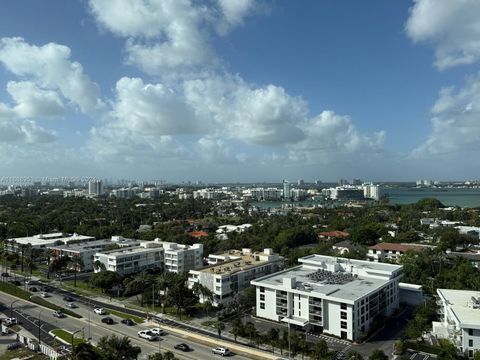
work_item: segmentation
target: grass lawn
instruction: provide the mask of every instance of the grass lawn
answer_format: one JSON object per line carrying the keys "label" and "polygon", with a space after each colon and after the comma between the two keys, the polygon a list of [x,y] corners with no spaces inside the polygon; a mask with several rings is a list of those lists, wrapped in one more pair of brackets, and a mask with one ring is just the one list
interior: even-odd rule
{"label": "grass lawn", "polygon": [[81,318],[82,316],[68,309],[66,309],[51,303],[41,297],[37,296],[32,296],[30,300],[31,301],[37,304],[48,308],[54,310],[61,310],[64,314],[77,318]]}
{"label": "grass lawn", "polygon": [[25,300],[29,300],[31,296],[29,292],[22,289],[12,284],[4,282],[0,282],[0,291],[4,292],[8,294],[12,295]]}
{"label": "grass lawn", "polygon": [[44,360],[48,359],[48,357],[42,354],[35,353],[31,351],[27,348],[23,347],[15,350],[7,350],[4,354],[0,355],[0,360],[7,360],[18,359],[27,358],[27,356],[29,360]]}
{"label": "grass lawn", "polygon": [[[72,334],[69,332],[65,330],[61,329],[55,329],[51,331],[56,337],[61,339],[70,344],[71,344],[72,340]],[[73,341],[75,346],[76,346],[86,341],[81,338],[74,337],[74,339]]]}
{"label": "grass lawn", "polygon": [[130,319],[136,323],[139,324],[143,323],[144,319],[140,317],[122,312],[114,310],[108,308],[104,308],[111,314],[117,316],[124,319]]}

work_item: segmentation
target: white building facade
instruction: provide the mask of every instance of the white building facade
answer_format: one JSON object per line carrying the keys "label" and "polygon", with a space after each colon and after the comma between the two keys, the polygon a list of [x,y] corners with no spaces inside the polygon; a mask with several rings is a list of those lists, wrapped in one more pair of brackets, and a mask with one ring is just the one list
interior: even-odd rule
{"label": "white building facade", "polygon": [[323,332],[345,339],[355,341],[365,336],[374,321],[390,316],[399,305],[399,284],[403,271],[402,266],[316,255],[311,255],[298,259],[301,265],[254,280],[251,284],[256,287],[256,316],[275,321],[288,323],[293,326],[314,332]]}
{"label": "white building facade", "polygon": [[437,301],[441,317],[441,322],[432,322],[432,333],[438,338],[444,338],[450,340],[457,348],[461,352],[465,354],[469,358],[473,358],[476,351],[480,351],[480,291],[441,289],[437,289],[438,300]]}
{"label": "white building facade", "polygon": [[[213,305],[217,306],[232,300],[235,295],[250,286],[250,281],[262,276],[276,272],[282,269],[284,264],[284,258],[270,249],[266,249],[262,252],[253,252],[248,248],[240,250],[231,250],[225,253],[217,254],[210,254],[208,258],[208,266],[201,269],[189,271],[188,287],[193,288],[194,284],[198,283],[208,288],[213,293]],[[200,302],[204,303],[207,299],[200,298]]]}
{"label": "white building facade", "polygon": [[187,272],[192,269],[197,269],[203,267],[203,244],[184,245],[168,242],[158,242],[164,248],[164,270],[169,272],[178,273]]}

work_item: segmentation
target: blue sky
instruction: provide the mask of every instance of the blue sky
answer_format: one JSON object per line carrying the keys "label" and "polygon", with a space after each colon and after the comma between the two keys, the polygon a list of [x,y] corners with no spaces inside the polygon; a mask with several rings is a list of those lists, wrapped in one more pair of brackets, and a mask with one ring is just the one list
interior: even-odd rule
{"label": "blue sky", "polygon": [[480,55],[480,4],[473,0],[362,1],[326,0],[283,1],[265,0],[91,0],[35,2],[18,0],[3,2],[0,19],[0,172],[6,176],[85,176],[208,181],[274,181],[284,179],[330,180],[358,177],[368,180],[461,179],[478,178],[478,153],[480,141],[480,79],[477,72]]}

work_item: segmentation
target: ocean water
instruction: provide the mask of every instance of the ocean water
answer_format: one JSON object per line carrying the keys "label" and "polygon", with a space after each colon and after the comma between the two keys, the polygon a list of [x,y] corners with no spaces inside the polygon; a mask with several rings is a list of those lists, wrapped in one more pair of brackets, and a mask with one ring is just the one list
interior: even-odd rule
{"label": "ocean water", "polygon": [[[470,188],[449,188],[442,189],[422,188],[418,189],[414,188],[384,188],[383,192],[389,196],[389,200],[391,204],[409,204],[414,203],[423,198],[435,198],[442,202],[445,206],[476,207],[480,207],[480,189]],[[272,202],[267,201],[263,202],[255,202],[251,204],[260,208],[278,208],[282,206],[282,202]],[[315,204],[321,204],[321,202],[304,201],[292,203],[296,206],[311,206]]]}
{"label": "ocean water", "polygon": [[437,199],[447,206],[474,207],[480,207],[480,189],[472,188],[458,188],[438,189],[420,188],[422,189],[398,188],[393,189],[384,189],[384,193],[389,196],[390,203],[395,204],[407,204],[414,203],[423,198],[433,198]]}

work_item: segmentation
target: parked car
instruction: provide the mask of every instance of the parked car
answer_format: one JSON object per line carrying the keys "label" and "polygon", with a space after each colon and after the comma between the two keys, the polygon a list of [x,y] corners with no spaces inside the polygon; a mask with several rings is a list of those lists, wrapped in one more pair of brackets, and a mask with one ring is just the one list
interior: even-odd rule
{"label": "parked car", "polygon": [[161,336],[167,335],[166,334],[166,333],[163,329],[157,328],[153,328],[149,329],[149,330],[156,335]]}
{"label": "parked car", "polygon": [[188,345],[184,343],[181,343],[176,345],[175,344],[174,349],[180,350],[184,352],[187,352],[192,350]]}
{"label": "parked car", "polygon": [[67,307],[73,309],[73,308],[77,308],[77,305],[76,304],[71,302],[68,302],[64,305]]}
{"label": "parked car", "polygon": [[8,272],[4,272],[0,275],[3,277],[10,277],[10,274]]}
{"label": "parked car", "polygon": [[67,316],[62,312],[59,310],[53,312],[53,316],[59,318],[63,318]]}
{"label": "parked car", "polygon": [[31,287],[28,289],[32,292],[36,292],[39,290],[35,287]]}
{"label": "parked car", "polygon": [[43,286],[42,289],[42,291],[47,292],[51,291],[51,288],[48,286]]}
{"label": "parked car", "polygon": [[101,319],[102,323],[106,323],[106,324],[110,325],[114,324],[114,320],[110,317],[105,317]]}
{"label": "parked car", "polygon": [[45,298],[51,296],[46,292],[42,292],[40,293],[41,297]]}
{"label": "parked car", "polygon": [[224,347],[217,347],[212,349],[212,353],[215,354],[223,356],[227,356],[230,355],[230,352],[228,348]]}
{"label": "parked car", "polygon": [[135,325],[135,322],[128,318],[127,319],[123,319],[122,318],[121,323],[126,325],[128,326],[132,326]]}
{"label": "parked car", "polygon": [[105,315],[106,313],[105,309],[103,308],[94,308],[93,312],[94,310],[94,314],[95,313],[99,315]]}
{"label": "parked car", "polygon": [[14,285],[17,286],[21,286],[22,284],[20,281],[16,280],[10,280],[9,282]]}
{"label": "parked car", "polygon": [[11,318],[7,318],[1,321],[7,326],[9,326],[16,325],[18,323],[17,319],[13,317],[9,317]]}
{"label": "parked car", "polygon": [[145,339],[149,341],[154,341],[159,339],[158,335],[155,334],[149,330],[142,330],[138,332],[138,336],[141,338]]}

